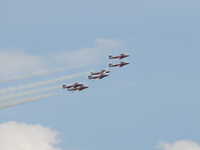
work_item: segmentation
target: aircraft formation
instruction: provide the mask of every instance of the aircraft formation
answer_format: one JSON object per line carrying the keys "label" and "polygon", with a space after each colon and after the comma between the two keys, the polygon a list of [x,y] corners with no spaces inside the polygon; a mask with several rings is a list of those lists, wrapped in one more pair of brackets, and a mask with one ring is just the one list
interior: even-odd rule
{"label": "aircraft formation", "polygon": [[[89,80],[91,79],[95,80],[104,78],[105,77],[109,76],[110,71],[106,69],[104,69],[98,72],[96,72],[90,71],[89,75],[87,76]],[[75,91],[80,91],[89,87],[89,86],[79,82],[77,82],[71,85],[66,85],[64,84],[62,85],[63,89],[67,89],[68,91],[77,92]],[[122,66],[127,65],[130,63],[126,61],[120,61],[122,62],[115,64],[110,63],[112,62],[108,63],[109,68],[110,67],[115,67],[115,69],[119,67],[124,67]],[[117,56],[108,55],[109,59],[119,60],[125,58],[125,57],[129,57],[129,54],[123,53]]]}

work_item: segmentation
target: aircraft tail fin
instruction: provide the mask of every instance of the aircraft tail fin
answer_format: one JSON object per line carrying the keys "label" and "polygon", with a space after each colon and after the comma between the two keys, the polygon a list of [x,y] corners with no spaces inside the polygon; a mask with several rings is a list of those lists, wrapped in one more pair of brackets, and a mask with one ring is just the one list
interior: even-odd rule
{"label": "aircraft tail fin", "polygon": [[112,58],[112,55],[110,54],[107,56],[110,58]]}
{"label": "aircraft tail fin", "polygon": [[108,63],[108,66],[111,67],[112,65],[112,63]]}
{"label": "aircraft tail fin", "polygon": [[94,73],[92,72],[94,71],[90,70],[90,74]]}
{"label": "aircraft tail fin", "polygon": [[66,87],[66,85],[64,84],[62,86],[64,90]]}
{"label": "aircraft tail fin", "polygon": [[92,75],[88,75],[88,78],[91,79]]}

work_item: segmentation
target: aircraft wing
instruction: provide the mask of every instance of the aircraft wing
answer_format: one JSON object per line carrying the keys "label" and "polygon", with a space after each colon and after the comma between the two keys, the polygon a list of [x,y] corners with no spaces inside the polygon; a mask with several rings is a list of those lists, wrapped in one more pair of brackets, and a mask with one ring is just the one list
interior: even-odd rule
{"label": "aircraft wing", "polygon": [[115,68],[116,69],[120,67],[118,64]]}
{"label": "aircraft wing", "polygon": [[72,93],[76,92],[80,89],[76,89],[72,91]]}
{"label": "aircraft wing", "polygon": [[92,80],[95,81],[99,79],[99,77],[98,77],[94,79]]}

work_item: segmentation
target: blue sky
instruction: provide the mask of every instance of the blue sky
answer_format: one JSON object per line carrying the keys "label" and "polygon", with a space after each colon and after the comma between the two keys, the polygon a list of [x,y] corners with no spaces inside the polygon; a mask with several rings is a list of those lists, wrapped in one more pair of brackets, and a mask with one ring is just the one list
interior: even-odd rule
{"label": "blue sky", "polygon": [[[126,51],[131,56],[125,59],[131,63],[121,68],[115,69],[109,68],[111,71],[110,76],[98,81],[89,81],[85,75],[24,90],[10,93],[12,95],[22,92],[30,92],[35,90],[77,82],[82,82],[90,86],[82,92],[71,93],[61,88],[40,93],[46,95],[53,94],[57,95],[48,98],[6,108],[0,110],[0,149],[9,149],[67,150],[134,149],[144,150],[148,149],[175,150],[200,150],[199,129],[200,123],[199,119],[200,115],[199,104],[200,96],[199,92],[200,76],[199,67],[200,45],[199,41],[200,29],[199,15],[200,11],[200,1],[173,0],[165,1],[156,0],[148,1],[129,0],[125,1],[119,0],[114,1],[108,0],[58,0],[26,1],[0,0],[0,74],[1,80],[9,78],[35,74],[79,65],[84,65],[79,67],[14,81],[1,83],[0,91],[58,79],[87,72],[91,70],[97,71],[108,68],[107,64],[111,62],[115,63],[120,61],[110,61],[106,55],[110,54],[117,55]],[[1,94],[1,98],[10,94]]]}

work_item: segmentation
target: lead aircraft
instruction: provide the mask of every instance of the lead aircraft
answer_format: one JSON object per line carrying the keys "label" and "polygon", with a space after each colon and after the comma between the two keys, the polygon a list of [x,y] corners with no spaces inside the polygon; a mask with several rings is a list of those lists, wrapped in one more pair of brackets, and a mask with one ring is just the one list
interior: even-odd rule
{"label": "lead aircraft", "polygon": [[116,68],[121,67],[130,63],[126,61],[123,61],[117,64],[108,63],[110,64],[108,64],[110,68],[111,67],[115,67]]}
{"label": "lead aircraft", "polygon": [[129,57],[129,54],[123,53],[117,56],[114,56],[110,55],[112,54],[108,55],[109,59],[117,59],[115,60],[126,58],[124,57]]}

